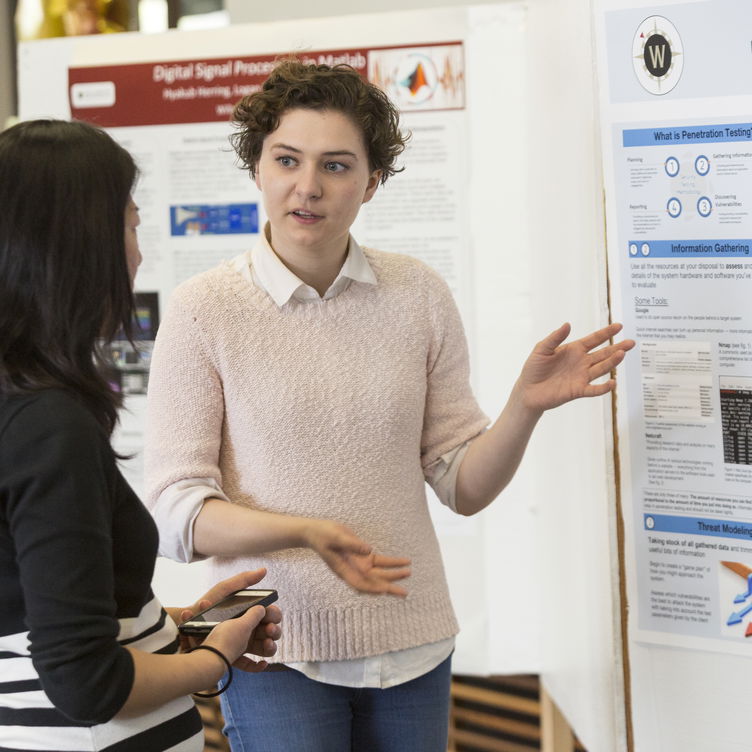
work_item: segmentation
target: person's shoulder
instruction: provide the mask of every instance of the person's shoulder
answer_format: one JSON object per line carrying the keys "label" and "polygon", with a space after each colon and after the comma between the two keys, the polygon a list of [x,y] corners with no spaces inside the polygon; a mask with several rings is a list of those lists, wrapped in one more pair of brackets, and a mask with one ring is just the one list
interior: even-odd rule
{"label": "person's shoulder", "polygon": [[212,295],[218,289],[225,289],[227,281],[237,274],[228,262],[223,262],[215,266],[192,276],[178,284],[172,293],[172,297],[192,299]]}
{"label": "person's shoulder", "polygon": [[198,311],[205,313],[216,308],[221,308],[223,303],[234,297],[234,293],[242,287],[243,281],[238,272],[226,261],[218,265],[195,275],[177,285],[170,295],[170,306],[187,312]]}
{"label": "person's shoulder", "polygon": [[64,389],[47,388],[31,392],[6,396],[2,402],[0,425],[0,435],[15,437],[58,436],[65,440],[72,442],[91,440],[104,440],[103,430],[89,410],[72,394]]}
{"label": "person's shoulder", "polygon": [[383,276],[389,279],[398,278],[405,278],[415,281],[422,281],[429,284],[443,283],[443,280],[437,272],[421,259],[402,253],[378,250],[368,247],[363,247],[363,252],[377,277]]}
{"label": "person's shoulder", "polygon": [[437,271],[422,260],[405,254],[374,250],[370,248],[363,248],[364,252],[379,282],[391,287],[397,287],[412,295],[420,295],[431,301],[444,301],[448,303],[453,299],[451,291],[446,281]]}

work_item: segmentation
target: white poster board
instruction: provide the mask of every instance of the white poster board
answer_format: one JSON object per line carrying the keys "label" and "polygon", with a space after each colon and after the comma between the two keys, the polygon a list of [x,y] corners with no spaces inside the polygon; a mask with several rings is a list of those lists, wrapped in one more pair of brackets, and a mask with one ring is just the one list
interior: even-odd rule
{"label": "white poster board", "polygon": [[596,11],[609,255],[614,313],[638,343],[638,352],[625,364],[618,410],[621,447],[634,734],[637,750],[672,752],[738,751],[751,749],[746,718],[737,711],[752,700],[747,676],[752,666],[752,454],[748,448],[752,433],[752,318],[749,305],[752,280],[750,213],[752,209],[752,93],[745,78],[732,73],[750,65],[749,3],[727,0],[657,4],[601,0]]}
{"label": "white poster board", "polygon": [[[213,31],[59,39],[23,44],[19,50],[20,117],[68,116],[111,112],[113,119],[99,121],[137,157],[142,173],[136,196],[143,217],[139,233],[145,259],[136,288],[146,294],[143,317],[158,316],[150,306],[156,292],[160,311],[172,288],[182,279],[248,248],[264,220],[255,186],[234,165],[228,143],[227,104],[258,83],[274,56],[289,52],[350,62],[384,83],[403,109],[405,125],[414,131],[411,149],[405,154],[406,172],[391,181],[363,214],[355,233],[363,243],[422,256],[445,275],[457,297],[470,338],[477,391],[482,407],[491,415],[497,414],[531,343],[526,309],[510,321],[503,296],[525,296],[529,282],[529,258],[514,251],[524,247],[523,194],[517,189],[516,176],[524,174],[524,111],[506,104],[520,101],[523,79],[504,75],[523,53],[523,7],[513,4],[415,13],[396,13],[234,27]],[[473,519],[458,518],[433,504],[453,597],[462,628],[454,665],[455,671],[475,673],[533,672],[538,669],[538,612],[534,509],[524,469],[501,503]],[[143,381],[125,349],[122,354],[128,408],[117,438],[120,448],[138,453],[142,442]],[[165,602],[189,600],[205,587],[201,566],[160,563],[156,587]],[[424,72],[436,95],[431,101],[411,101],[400,94],[401,60],[422,55]],[[140,484],[138,457],[128,470],[135,487]],[[195,114],[204,105],[215,111],[210,117]],[[511,149],[488,149],[491,143],[509,143]],[[499,174],[514,176],[500,183]]]}

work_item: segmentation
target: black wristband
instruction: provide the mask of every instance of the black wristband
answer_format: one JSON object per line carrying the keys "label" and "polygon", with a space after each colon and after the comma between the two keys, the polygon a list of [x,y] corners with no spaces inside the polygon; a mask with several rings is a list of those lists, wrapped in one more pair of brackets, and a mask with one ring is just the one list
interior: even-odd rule
{"label": "black wristband", "polygon": [[226,691],[232,681],[233,673],[231,664],[221,651],[209,645],[201,644],[187,651],[190,652],[201,649],[207,650],[215,654],[220,657],[227,667],[227,680],[221,688],[214,692],[206,692],[208,693],[196,692],[192,693],[194,696],[204,698],[211,698],[219,695]]}

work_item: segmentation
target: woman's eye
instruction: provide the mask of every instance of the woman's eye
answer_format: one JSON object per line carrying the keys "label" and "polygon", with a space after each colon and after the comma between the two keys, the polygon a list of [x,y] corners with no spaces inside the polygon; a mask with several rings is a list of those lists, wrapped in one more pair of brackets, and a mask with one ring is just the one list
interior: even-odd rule
{"label": "woman's eye", "polygon": [[277,157],[277,161],[281,166],[285,167],[289,167],[294,165],[295,161],[293,157],[286,155],[282,155],[284,156]]}
{"label": "woman's eye", "polygon": [[337,162],[327,162],[325,165],[325,169],[330,172],[340,172],[346,170],[347,166],[341,163]]}

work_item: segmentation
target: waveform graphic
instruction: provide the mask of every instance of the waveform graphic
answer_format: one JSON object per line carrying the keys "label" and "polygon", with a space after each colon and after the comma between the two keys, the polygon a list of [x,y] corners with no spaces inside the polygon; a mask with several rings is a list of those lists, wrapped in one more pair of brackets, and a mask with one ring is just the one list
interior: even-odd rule
{"label": "waveform graphic", "polygon": [[399,106],[416,110],[427,109],[464,108],[464,76],[461,45],[452,45],[430,48],[412,48],[408,50],[390,50],[384,53],[371,52],[372,59],[369,80],[388,93]]}
{"label": "waveform graphic", "polygon": [[455,73],[450,56],[445,56],[442,73],[439,77],[439,82],[443,88],[447,91],[453,99],[464,90],[464,72],[460,71]]}

